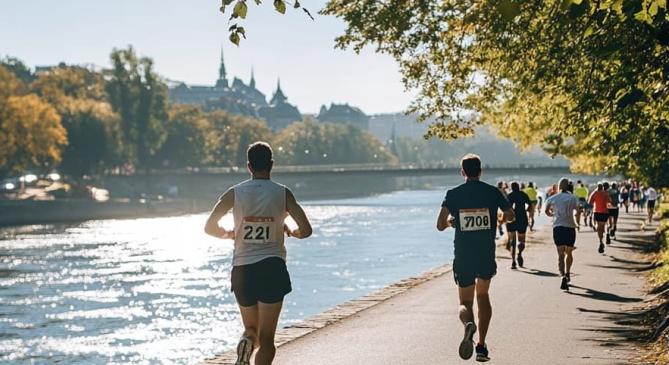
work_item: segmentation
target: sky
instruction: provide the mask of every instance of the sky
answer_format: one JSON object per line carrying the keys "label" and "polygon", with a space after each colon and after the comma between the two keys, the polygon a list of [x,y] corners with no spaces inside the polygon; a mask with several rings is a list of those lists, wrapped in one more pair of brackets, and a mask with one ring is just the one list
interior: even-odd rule
{"label": "sky", "polygon": [[304,0],[300,2],[316,17],[314,22],[302,12],[289,8],[284,16],[274,12],[271,0],[257,6],[250,0],[247,19],[242,22],[248,37],[238,47],[228,41],[229,11],[225,16],[219,12],[220,0],[26,0],[16,1],[0,0],[0,57],[15,56],[31,67],[61,63],[93,65],[108,67],[110,50],[132,45],[140,55],[153,58],[157,72],[166,79],[201,85],[213,85],[217,79],[221,48],[223,48],[229,81],[236,76],[247,82],[253,67],[258,88],[270,98],[280,76],[282,88],[291,103],[296,104],[302,113],[317,113],[322,104],[347,103],[359,107],[368,114],[404,111],[412,96],[404,90],[397,64],[392,58],[369,49],[358,55],[351,50],[334,49],[334,38],[343,33],[345,26],[341,20],[316,14],[325,4],[325,0]]}

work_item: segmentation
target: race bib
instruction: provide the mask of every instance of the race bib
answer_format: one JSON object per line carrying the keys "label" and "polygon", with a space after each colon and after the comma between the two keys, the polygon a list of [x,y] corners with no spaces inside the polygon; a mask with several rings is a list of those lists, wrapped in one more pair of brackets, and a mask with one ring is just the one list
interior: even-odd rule
{"label": "race bib", "polygon": [[274,224],[274,217],[244,217],[242,228],[243,228],[243,242],[246,244],[263,244],[272,242],[272,231]]}
{"label": "race bib", "polygon": [[464,232],[471,231],[487,230],[491,229],[490,213],[487,208],[478,208],[474,209],[460,209],[459,212],[460,230]]}

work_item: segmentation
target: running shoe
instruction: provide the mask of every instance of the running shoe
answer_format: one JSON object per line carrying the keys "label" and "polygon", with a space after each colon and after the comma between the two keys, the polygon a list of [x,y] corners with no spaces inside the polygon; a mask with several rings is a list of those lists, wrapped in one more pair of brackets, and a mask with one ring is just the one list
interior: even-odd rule
{"label": "running shoe", "polygon": [[473,354],[474,346],[473,337],[477,329],[477,328],[474,322],[468,322],[465,326],[464,336],[462,341],[459,347],[459,355],[462,359],[467,360],[471,358]]}
{"label": "running shoe", "polygon": [[489,355],[489,353],[486,345],[482,345],[477,345],[476,348],[476,361],[481,362],[486,362],[490,360]]}
{"label": "running shoe", "polygon": [[516,270],[517,268],[516,262],[514,261],[513,260],[511,267],[511,269]]}
{"label": "running shoe", "polygon": [[252,339],[246,336],[242,336],[238,344],[237,349],[237,360],[234,365],[250,365],[250,359],[253,352],[254,345]]}
{"label": "running shoe", "polygon": [[569,289],[568,280],[566,276],[563,276],[562,279],[560,289],[564,290],[568,290]]}
{"label": "running shoe", "polygon": [[566,275],[565,273],[566,280],[567,278],[567,283],[571,282],[570,281],[570,275],[568,272]]}
{"label": "running shoe", "polygon": [[517,256],[517,261],[519,266],[522,267],[523,267],[524,263],[524,260],[521,253],[518,253]]}
{"label": "running shoe", "polygon": [[604,249],[605,247],[603,243],[600,243],[598,250],[599,253],[604,253]]}
{"label": "running shoe", "polygon": [[607,233],[606,238],[606,244],[609,245],[611,244],[611,235]]}

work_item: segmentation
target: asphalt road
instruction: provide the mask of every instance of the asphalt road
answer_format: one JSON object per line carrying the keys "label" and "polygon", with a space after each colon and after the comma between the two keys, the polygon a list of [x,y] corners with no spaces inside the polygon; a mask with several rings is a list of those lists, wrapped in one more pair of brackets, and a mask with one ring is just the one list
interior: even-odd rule
{"label": "asphalt road", "polygon": [[[512,271],[506,249],[498,247],[498,273],[491,285],[493,316],[487,342],[492,364],[626,364],[636,354],[633,342],[624,339],[631,328],[624,324],[626,314],[643,303],[644,273],[635,270],[647,265],[640,253],[656,226],[640,231],[641,215],[622,215],[619,224],[618,237],[603,255],[597,252],[597,237],[591,228],[585,228],[578,234],[572,276],[570,292],[560,290],[556,252],[548,230],[534,234],[525,254],[525,268]],[[465,362],[458,357],[457,350],[464,328],[457,318],[458,300],[456,287],[450,273],[420,285],[355,315],[279,347],[275,363],[279,365],[428,364],[456,364]]]}

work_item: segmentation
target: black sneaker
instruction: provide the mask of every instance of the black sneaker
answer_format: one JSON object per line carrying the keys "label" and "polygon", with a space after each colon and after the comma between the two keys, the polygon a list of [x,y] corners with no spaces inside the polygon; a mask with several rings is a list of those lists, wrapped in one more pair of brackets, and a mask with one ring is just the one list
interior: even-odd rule
{"label": "black sneaker", "polygon": [[598,251],[600,253],[604,253],[604,247],[605,247],[603,243],[600,243]]}
{"label": "black sneaker", "polygon": [[568,272],[565,276],[567,280],[567,283],[571,282],[570,281],[570,275]]}
{"label": "black sneaker", "polygon": [[473,341],[473,337],[476,332],[477,328],[474,322],[469,322],[465,325],[465,329],[463,339],[459,347],[459,355],[463,360],[467,360],[471,358],[473,354],[473,349],[474,345]]}
{"label": "black sneaker", "polygon": [[486,362],[490,360],[489,355],[489,353],[486,345],[477,345],[476,348],[476,361],[481,362]]}
{"label": "black sneaker", "polygon": [[569,288],[568,284],[568,280],[566,276],[563,276],[561,284],[560,289],[564,290],[568,290]]}
{"label": "black sneaker", "polygon": [[519,266],[522,267],[523,267],[524,263],[524,258],[523,258],[521,253],[518,253],[517,256],[517,261]]}
{"label": "black sneaker", "polygon": [[237,360],[234,365],[250,365],[250,359],[253,352],[254,346],[252,339],[246,336],[242,336],[238,344],[237,349]]}
{"label": "black sneaker", "polygon": [[514,261],[513,260],[511,267],[512,270],[516,270],[517,268],[516,262]]}
{"label": "black sneaker", "polygon": [[608,233],[607,232],[606,239],[606,244],[609,245],[611,244],[611,235]]}

